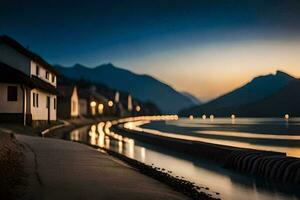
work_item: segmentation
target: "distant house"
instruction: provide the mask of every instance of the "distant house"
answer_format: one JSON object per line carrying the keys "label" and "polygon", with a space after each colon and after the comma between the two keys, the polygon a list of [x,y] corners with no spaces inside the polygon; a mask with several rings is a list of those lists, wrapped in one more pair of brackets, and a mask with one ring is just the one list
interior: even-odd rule
{"label": "distant house", "polygon": [[80,105],[80,115],[89,116],[102,116],[111,114],[113,107],[112,109],[112,106],[107,105],[113,101],[110,101],[105,97],[99,93],[97,93],[95,87],[91,87],[86,89],[82,89],[79,91],[80,101],[79,99]]}
{"label": "distant house", "polygon": [[38,55],[30,51],[8,36],[0,36],[0,122],[19,122],[25,124],[37,125],[51,122],[57,120],[57,98],[56,94],[57,78],[58,73],[54,68]]}
{"label": "distant house", "polygon": [[82,116],[87,116],[88,112],[88,100],[84,98],[80,98],[79,101],[79,115]]}
{"label": "distant house", "polygon": [[58,113],[58,117],[61,118],[66,119],[75,118],[79,117],[79,108],[80,110],[79,103],[79,99],[78,95],[77,88],[76,86],[59,86],[58,89],[58,106],[57,106],[59,111]]}

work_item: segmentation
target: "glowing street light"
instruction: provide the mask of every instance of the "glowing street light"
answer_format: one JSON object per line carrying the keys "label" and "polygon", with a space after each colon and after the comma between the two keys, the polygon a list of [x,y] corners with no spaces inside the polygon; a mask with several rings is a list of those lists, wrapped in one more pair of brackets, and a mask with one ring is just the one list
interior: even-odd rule
{"label": "glowing street light", "polygon": [[232,113],[231,118],[232,124],[235,124],[235,120],[236,116],[233,114]]}
{"label": "glowing street light", "polygon": [[202,119],[206,119],[206,115],[204,115],[206,114],[202,115]]}
{"label": "glowing street light", "polygon": [[99,114],[103,114],[104,105],[103,104],[99,104],[98,107],[98,112]]}
{"label": "glowing street light", "polygon": [[285,114],[284,118],[286,119],[284,120],[288,120],[289,118],[289,114]]}
{"label": "glowing street light", "polygon": [[109,100],[108,102],[108,106],[111,107],[113,106],[113,101]]}
{"label": "glowing street light", "polygon": [[189,119],[192,120],[193,120],[194,116],[193,118],[193,115],[189,115]]}
{"label": "glowing street light", "polygon": [[96,102],[95,101],[91,101],[90,104],[91,110],[91,114],[94,116],[96,113]]}
{"label": "glowing street light", "polygon": [[141,108],[138,104],[135,109],[136,109],[137,113],[138,112],[142,109]]}
{"label": "glowing street light", "polygon": [[210,120],[214,120],[214,115],[210,115]]}
{"label": "glowing street light", "polygon": [[128,95],[127,106],[128,111],[132,111],[132,99],[131,95]]}
{"label": "glowing street light", "polygon": [[96,105],[96,103],[97,102],[94,101],[90,102],[90,106],[93,107],[97,106]]}

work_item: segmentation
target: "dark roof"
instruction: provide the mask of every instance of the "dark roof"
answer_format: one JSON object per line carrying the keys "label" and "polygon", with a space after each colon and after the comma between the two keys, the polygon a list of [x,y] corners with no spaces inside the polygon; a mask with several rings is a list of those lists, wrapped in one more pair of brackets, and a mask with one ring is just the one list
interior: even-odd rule
{"label": "dark roof", "polygon": [[32,88],[34,88],[34,84],[30,77],[21,71],[7,65],[1,62],[0,63],[0,82],[5,83],[12,83],[23,84]]}
{"label": "dark roof", "polygon": [[101,94],[99,93],[94,93],[94,98],[102,102],[108,102],[108,99]]}
{"label": "dark roof", "polygon": [[58,91],[58,95],[61,97],[71,97],[73,93],[74,87],[76,86],[65,86],[67,85],[61,86],[62,85],[58,86],[57,91]]}
{"label": "dark roof", "polygon": [[57,75],[59,74],[57,70],[54,69],[51,65],[38,55],[30,51],[24,47],[19,43],[15,40],[6,35],[2,35],[1,37],[0,35],[0,43],[6,44],[18,51],[20,53],[28,57],[38,63],[42,65],[47,69],[53,73]]}
{"label": "dark roof", "polygon": [[34,88],[37,88],[48,92],[53,94],[57,94],[57,89],[52,85],[51,84],[44,81],[37,77],[38,76],[32,75],[31,77],[31,81],[32,80],[34,84]]}
{"label": "dark roof", "polygon": [[92,90],[89,88],[87,89],[80,89],[78,90],[79,96],[79,98],[90,99],[94,99],[102,102],[106,102],[109,100],[101,94],[94,91],[90,91]]}

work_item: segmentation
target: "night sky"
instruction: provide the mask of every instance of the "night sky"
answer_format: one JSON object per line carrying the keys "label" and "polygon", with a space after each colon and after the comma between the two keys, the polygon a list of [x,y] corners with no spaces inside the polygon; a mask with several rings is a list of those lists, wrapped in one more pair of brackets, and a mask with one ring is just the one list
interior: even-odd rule
{"label": "night sky", "polygon": [[76,63],[80,63],[93,67],[103,63],[111,62],[116,65],[140,73],[147,73],[171,85],[177,89],[187,91],[204,100],[210,99],[239,86],[257,75],[273,73],[279,68],[297,77],[300,75],[300,1],[254,1],[221,1],[157,0],[119,1],[115,0],[105,1],[44,1],[0,0],[0,34],[7,34],[39,54],[51,63],[70,66]]}

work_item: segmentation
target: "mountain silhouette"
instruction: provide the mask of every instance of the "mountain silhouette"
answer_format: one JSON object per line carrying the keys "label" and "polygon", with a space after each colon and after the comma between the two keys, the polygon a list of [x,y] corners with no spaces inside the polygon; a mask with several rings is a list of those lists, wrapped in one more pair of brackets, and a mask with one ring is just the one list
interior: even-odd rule
{"label": "mountain silhouette", "polygon": [[188,92],[181,92],[184,96],[188,97],[194,104],[198,105],[202,104],[202,101],[201,101],[196,97],[190,93]]}
{"label": "mountain silhouette", "polygon": [[[281,71],[277,71],[276,74],[271,74],[257,77],[252,80],[248,83],[239,88],[234,90],[211,101],[207,103],[203,104],[199,106],[194,106],[190,108],[182,110],[179,114],[183,116],[193,115],[197,116],[201,116],[203,114],[213,114],[219,116],[229,116],[233,113],[237,114],[239,113],[247,116],[247,113],[243,111],[241,110],[242,108],[247,110],[247,106],[254,106],[256,102],[258,107],[259,102],[273,95],[278,92],[282,89],[286,87],[291,82],[296,80],[295,78],[286,73]],[[254,112],[251,112],[251,116],[262,116],[262,113],[258,113]],[[250,111],[248,113],[250,116]]]}
{"label": "mountain silhouette", "polygon": [[245,116],[254,117],[258,116],[269,117],[283,117],[286,113],[293,117],[300,117],[300,80],[298,79],[289,83],[284,87],[277,92],[262,100],[261,101],[240,107],[236,112],[240,116]]}
{"label": "mountain silhouette", "polygon": [[194,105],[196,104],[188,97],[177,91],[168,85],[150,76],[146,75],[142,75],[136,74],[128,70],[123,69],[116,67],[113,64],[109,63],[92,68],[79,64],[76,64],[71,67],[66,67],[58,65],[55,66],[58,71],[63,75],[69,78],[76,79],[83,79],[98,83],[104,84],[114,89],[123,91],[128,92],[134,97],[139,99],[143,101],[147,101],[155,103],[163,113],[176,113],[180,110]]}

